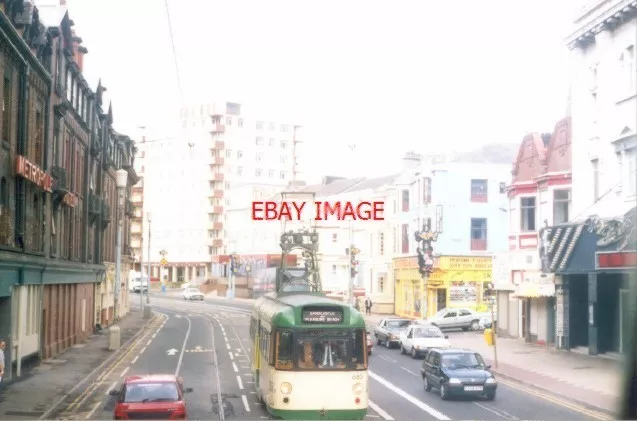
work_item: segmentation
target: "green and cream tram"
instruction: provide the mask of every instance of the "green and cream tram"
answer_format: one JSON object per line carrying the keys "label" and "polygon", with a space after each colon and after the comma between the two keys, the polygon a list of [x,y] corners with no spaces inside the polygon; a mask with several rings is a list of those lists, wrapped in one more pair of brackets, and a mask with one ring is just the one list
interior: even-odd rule
{"label": "green and cream tram", "polygon": [[252,349],[251,367],[258,396],[271,415],[285,419],[309,420],[314,419],[361,420],[367,415],[368,399],[367,347],[365,322],[363,316],[351,306],[326,298],[322,293],[276,293],[272,292],[258,299],[253,308],[250,329]]}

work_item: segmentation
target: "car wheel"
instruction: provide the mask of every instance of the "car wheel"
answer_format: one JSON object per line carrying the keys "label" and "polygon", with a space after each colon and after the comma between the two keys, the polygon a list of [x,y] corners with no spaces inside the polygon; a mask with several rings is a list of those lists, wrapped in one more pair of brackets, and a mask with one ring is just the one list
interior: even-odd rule
{"label": "car wheel", "polygon": [[471,330],[476,331],[479,329],[479,321],[477,320],[473,320],[475,321],[472,321],[470,326]]}
{"label": "car wheel", "polygon": [[403,347],[401,343],[401,349],[400,347],[401,353],[402,354],[404,354],[402,355],[406,354],[406,349],[405,351],[404,345]]}
{"label": "car wheel", "polygon": [[391,343],[389,339],[390,338],[386,338],[385,343],[385,347],[388,349],[392,348],[391,347]]}
{"label": "car wheel", "polygon": [[382,343],[381,339],[377,337],[376,340],[376,342],[378,346],[382,345]]}
{"label": "car wheel", "polygon": [[427,376],[424,376],[423,379],[423,385],[424,389],[426,392],[430,392],[432,388],[431,384],[429,384]]}
{"label": "car wheel", "polygon": [[415,348],[416,347],[412,347],[411,352],[411,357],[414,359],[416,359],[418,355],[417,356],[417,352]]}
{"label": "car wheel", "polygon": [[494,400],[496,396],[496,392],[490,392],[486,394],[486,400],[491,401],[493,401]]}
{"label": "car wheel", "polygon": [[445,384],[441,384],[439,390],[441,399],[444,400],[448,400],[449,396],[448,395],[447,387]]}

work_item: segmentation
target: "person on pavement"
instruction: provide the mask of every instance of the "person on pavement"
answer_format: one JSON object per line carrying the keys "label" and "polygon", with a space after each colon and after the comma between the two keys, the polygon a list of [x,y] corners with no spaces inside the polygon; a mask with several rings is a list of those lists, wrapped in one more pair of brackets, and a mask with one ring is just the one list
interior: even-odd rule
{"label": "person on pavement", "polygon": [[371,311],[372,303],[371,298],[368,296],[365,301],[366,314],[369,315],[371,315]]}
{"label": "person on pavement", "polygon": [[5,361],[4,349],[6,348],[6,342],[2,339],[0,339],[0,394],[2,391],[4,379]]}

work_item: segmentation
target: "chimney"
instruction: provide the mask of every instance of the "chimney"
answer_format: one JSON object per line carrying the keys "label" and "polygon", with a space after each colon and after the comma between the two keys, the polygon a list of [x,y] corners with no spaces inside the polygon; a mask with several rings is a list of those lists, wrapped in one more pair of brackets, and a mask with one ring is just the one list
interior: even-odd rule
{"label": "chimney", "polygon": [[403,170],[412,170],[418,168],[422,162],[423,158],[422,155],[417,154],[411,150],[405,154],[402,160],[403,162]]}

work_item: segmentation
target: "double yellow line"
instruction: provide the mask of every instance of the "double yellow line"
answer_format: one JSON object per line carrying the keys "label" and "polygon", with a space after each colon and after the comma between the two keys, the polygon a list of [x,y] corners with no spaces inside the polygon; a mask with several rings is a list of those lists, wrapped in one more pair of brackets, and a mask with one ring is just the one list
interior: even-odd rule
{"label": "double yellow line", "polygon": [[155,316],[155,320],[147,327],[147,331],[143,334],[128,347],[130,348],[119,357],[96,378],[96,380],[65,408],[62,412],[71,412],[77,410],[88,398],[92,396],[99,387],[103,384],[105,379],[134,351],[139,343],[147,338],[153,331],[153,330],[163,322],[165,316]]}
{"label": "double yellow line", "polygon": [[610,421],[616,419],[611,416],[598,411],[590,410],[586,408],[549,395],[520,385],[503,379],[498,377],[498,383],[503,384],[509,387],[516,389],[525,393],[539,398],[568,409],[591,417],[599,420]]}

